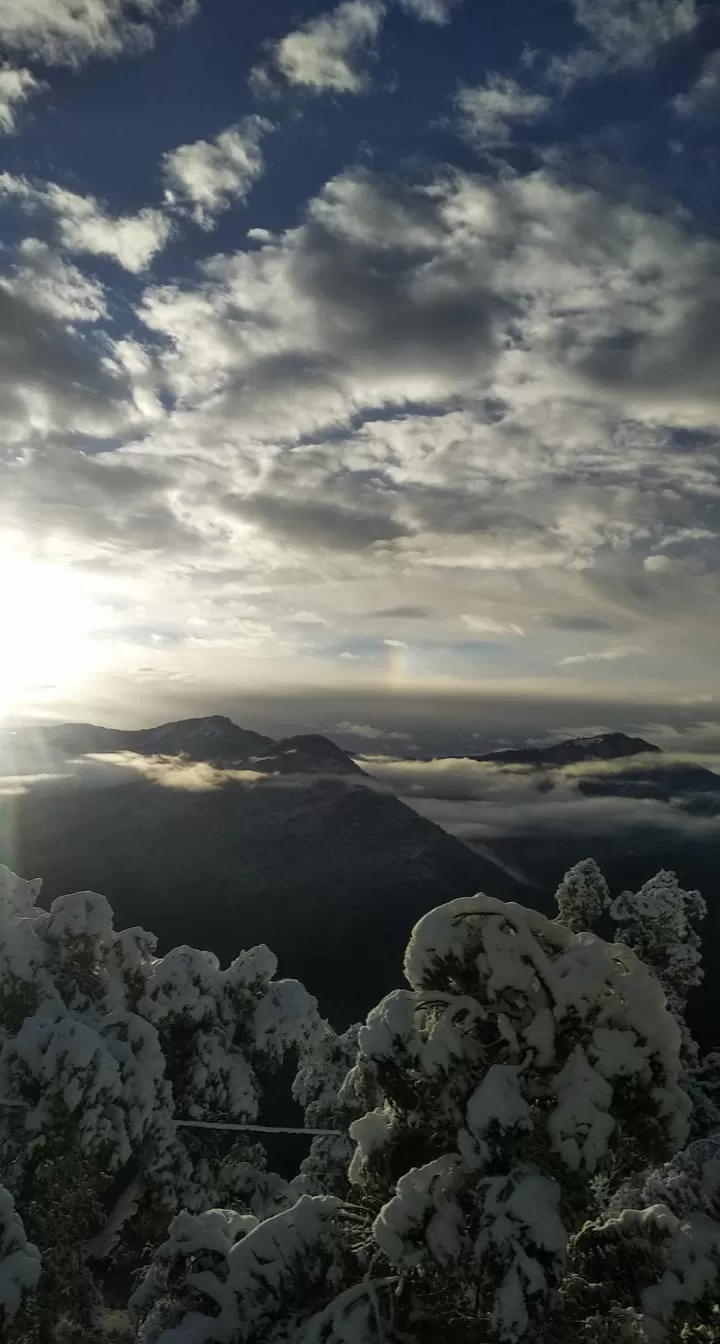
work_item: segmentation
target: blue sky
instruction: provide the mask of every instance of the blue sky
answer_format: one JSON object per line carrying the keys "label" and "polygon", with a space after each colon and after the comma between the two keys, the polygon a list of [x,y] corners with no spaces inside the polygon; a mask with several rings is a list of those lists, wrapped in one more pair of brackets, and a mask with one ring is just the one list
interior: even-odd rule
{"label": "blue sky", "polygon": [[[720,383],[720,15],[702,0],[565,0],[488,4],[472,0],[342,0],[341,4],[147,0],[39,0],[23,8],[0,3],[0,209],[4,218],[0,259],[0,576],[7,591],[21,574],[28,599],[4,611],[6,646],[17,650],[4,698],[16,714],[70,713],[82,703],[117,719],[151,715],[176,694],[191,709],[246,689],[356,692],[517,695],[703,706],[708,719],[716,682]],[[39,659],[50,667],[41,684],[27,669]],[[36,633],[53,625],[53,652]]]}

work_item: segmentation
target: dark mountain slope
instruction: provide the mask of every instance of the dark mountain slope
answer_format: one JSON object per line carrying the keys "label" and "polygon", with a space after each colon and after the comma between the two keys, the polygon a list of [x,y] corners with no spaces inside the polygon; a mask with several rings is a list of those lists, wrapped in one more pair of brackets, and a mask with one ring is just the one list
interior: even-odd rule
{"label": "dark mountain slope", "polygon": [[43,876],[48,899],[65,891],[91,888],[105,893],[114,907],[118,926],[140,923],[158,933],[163,948],[183,941],[215,951],[226,962],[242,947],[266,941],[280,957],[281,973],[298,976],[319,996],[323,1010],[340,1023],[361,1015],[400,980],[403,951],[411,925],[433,905],[480,890],[518,900],[523,892],[494,864],[416,813],[391,794],[326,778],[308,786],[280,780],[248,787],[232,782],[206,793],[163,787],[142,778],[129,782],[123,770],[121,783],[98,788],[79,782],[32,788],[26,795],[5,800],[7,811],[0,841],[0,858],[26,876]]}

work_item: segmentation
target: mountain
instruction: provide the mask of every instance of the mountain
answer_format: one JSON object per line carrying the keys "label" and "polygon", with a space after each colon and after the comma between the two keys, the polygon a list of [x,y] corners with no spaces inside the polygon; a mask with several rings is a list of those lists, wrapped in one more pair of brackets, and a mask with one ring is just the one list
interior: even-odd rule
{"label": "mountain", "polygon": [[138,772],[108,762],[107,769],[69,772],[70,777],[30,783],[26,791],[6,800],[5,824],[0,830],[0,860],[25,876],[43,876],[45,898],[88,887],[106,894],[114,908],[118,927],[141,924],[159,934],[161,949],[184,942],[212,950],[225,962],[241,948],[265,941],[279,956],[281,973],[303,979],[335,1022],[345,1023],[360,1016],[400,981],[403,952],[411,926],[433,905],[478,891],[520,900],[523,889],[494,864],[369,780],[342,750],[322,737],[300,736],[275,743],[220,719],[205,719],[131,732],[71,724],[45,732],[45,742],[73,757],[84,751],[181,752],[190,759],[242,766],[269,776],[258,780],[218,776],[217,788],[166,787]]}
{"label": "mountain", "polygon": [[278,741],[253,731],[242,728],[225,716],[214,715],[168,723],[147,729],[129,730],[79,723],[16,729],[9,735],[0,733],[0,747],[7,757],[11,744],[16,757],[39,762],[44,754],[61,753],[69,758],[100,754],[111,755],[126,752],[144,756],[181,757],[186,760],[208,763],[224,769],[247,769],[266,774],[319,774],[364,776],[364,772],[344,750],[322,735],[300,735]]}
{"label": "mountain", "polygon": [[639,737],[631,737],[619,731],[597,735],[570,739],[548,746],[530,746],[517,749],[508,749],[468,758],[476,761],[512,765],[528,765],[542,769],[593,761],[617,760],[640,755],[661,754],[661,749]]}
{"label": "mountain", "polygon": [[[640,738],[617,732],[566,740],[549,746],[505,750],[469,758],[477,761],[502,766],[528,766],[539,773],[535,785],[541,792],[551,792],[555,786],[554,772],[568,766],[585,766],[586,770],[575,772],[574,781],[578,791],[587,797],[614,797],[671,803],[694,815],[712,816],[720,814],[720,775],[698,764],[668,760],[660,748]],[[593,766],[606,766],[611,762],[614,767],[593,770]]]}
{"label": "mountain", "polygon": [[93,753],[114,753],[128,751],[143,755],[185,756],[189,759],[224,765],[244,765],[251,756],[262,754],[275,745],[272,738],[239,727],[225,716],[214,715],[172,722],[146,729],[130,730],[109,728],[85,723],[77,723],[16,729],[12,735],[17,748],[37,751],[40,747],[62,752],[69,756]]}
{"label": "mountain", "polygon": [[320,735],[301,735],[288,738],[272,744],[265,754],[251,757],[252,768],[268,773],[293,774],[324,774],[367,777],[364,772],[347,753],[330,740]]}

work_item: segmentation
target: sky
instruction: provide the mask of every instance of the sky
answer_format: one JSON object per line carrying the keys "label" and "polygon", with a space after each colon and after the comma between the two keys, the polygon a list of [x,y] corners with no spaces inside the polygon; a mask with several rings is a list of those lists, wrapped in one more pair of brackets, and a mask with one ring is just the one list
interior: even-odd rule
{"label": "sky", "polygon": [[716,729],[720,500],[720,11],[711,0],[354,0],[258,4],[243,0],[0,0],[0,713],[135,723],[222,709],[252,726],[343,728],[349,744],[415,732],[406,706],[464,732],[495,723],[497,740],[535,727],[705,723],[714,748]]}

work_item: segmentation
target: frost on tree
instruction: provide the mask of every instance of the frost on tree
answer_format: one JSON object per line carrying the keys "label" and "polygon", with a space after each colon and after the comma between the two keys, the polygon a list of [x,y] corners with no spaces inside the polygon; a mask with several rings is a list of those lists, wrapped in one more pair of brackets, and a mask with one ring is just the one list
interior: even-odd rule
{"label": "frost on tree", "polygon": [[669,1156],[685,1140],[689,1103],[679,1086],[679,1028],[665,1006],[660,985],[628,948],[571,931],[519,906],[481,896],[452,902],[429,913],[415,928],[406,954],[405,972],[411,988],[390,994],[370,1015],[359,1036],[359,1059],[344,1087],[366,1103],[369,1111],[350,1127],[357,1145],[350,1171],[355,1200],[377,1208],[372,1229],[374,1243],[415,1300],[409,1314],[441,1311],[446,1322],[471,1320],[493,1340],[521,1340],[542,1320],[550,1293],[565,1272],[568,1238],[579,1228],[592,1201],[591,1185],[603,1172],[628,1173]]}
{"label": "frost on tree", "polygon": [[40,882],[25,882],[0,868],[0,1099],[0,1172],[43,1259],[43,1292],[64,1294],[67,1281],[85,1284],[75,1289],[82,1327],[89,1329],[99,1304],[90,1265],[122,1242],[124,1221],[144,1218],[145,1235],[166,1232],[169,1215],[181,1207],[199,1211],[220,1202],[233,1203],[263,1215],[285,1199],[286,1183],[264,1171],[264,1151],[242,1137],[231,1147],[216,1136],[176,1127],[176,1118],[252,1123],[258,1118],[262,1074],[280,1062],[288,1051],[311,1051],[323,1029],[314,1001],[296,981],[275,980],[276,959],[265,946],[244,951],[224,970],[213,955],[183,946],[157,959],[154,937],[140,928],[115,932],[110,907],[102,896],[87,891],[57,898],[47,912],[37,905]]}
{"label": "frost on tree", "polygon": [[15,1208],[13,1200],[8,1191],[0,1185],[0,1324],[7,1327],[19,1309],[24,1295],[36,1287],[41,1271],[40,1254],[36,1247],[28,1241],[23,1223]]}
{"label": "frost on tree", "polygon": [[625,891],[611,903],[610,915],[618,925],[616,938],[634,950],[640,959],[654,971],[664,988],[670,1007],[679,1017],[683,1016],[689,991],[701,983],[703,976],[701,965],[701,940],[696,926],[706,915],[708,909],[699,891],[683,889],[674,873],[662,869],[635,893]]}
{"label": "frost on tree", "polygon": [[129,1304],[142,1344],[288,1344],[342,1344],[369,1344],[369,1333],[344,1336],[333,1333],[333,1325],[342,1321],[361,1298],[366,1313],[372,1312],[364,1286],[352,1283],[356,1269],[348,1249],[347,1214],[338,1198],[303,1195],[293,1207],[261,1222],[226,1209],[216,1209],[199,1216],[180,1214],[171,1225],[169,1238],[159,1249],[152,1266]]}
{"label": "frost on tree", "polygon": [[558,910],[557,921],[576,933],[594,930],[611,899],[607,883],[596,862],[591,857],[577,863],[567,871],[554,896]]}
{"label": "frost on tree", "polygon": [[349,1191],[348,1170],[354,1147],[348,1131],[352,1121],[359,1117],[363,1109],[349,1090],[343,1091],[343,1083],[356,1058],[360,1024],[354,1024],[341,1034],[336,1033],[327,1023],[318,1035],[313,1049],[307,1052],[297,1072],[293,1086],[293,1097],[303,1108],[307,1128],[322,1128],[336,1132],[313,1138],[309,1153],[301,1164],[299,1173],[291,1183],[291,1190],[297,1194],[325,1194],[346,1197]]}
{"label": "frost on tree", "polygon": [[674,873],[662,869],[636,892],[625,891],[611,904],[610,913],[617,926],[616,939],[633,948],[639,957],[653,970],[664,990],[668,1005],[680,1024],[682,1039],[683,1085],[693,1101],[692,1134],[701,1138],[720,1124],[720,1054],[714,1050],[702,1058],[685,1020],[688,995],[704,979],[700,935],[697,927],[707,913],[706,903],[698,891],[683,889]]}
{"label": "frost on tree", "polygon": [[[569,1272],[551,1321],[558,1337],[578,1340],[583,1344],[612,1344],[625,1336],[640,1341],[664,1341],[668,1344],[714,1344],[720,1337],[720,1138],[694,1143],[660,1167],[629,1180],[615,1192],[606,1215],[587,1222],[569,1244]],[[623,1335],[631,1324],[636,1334]]]}

